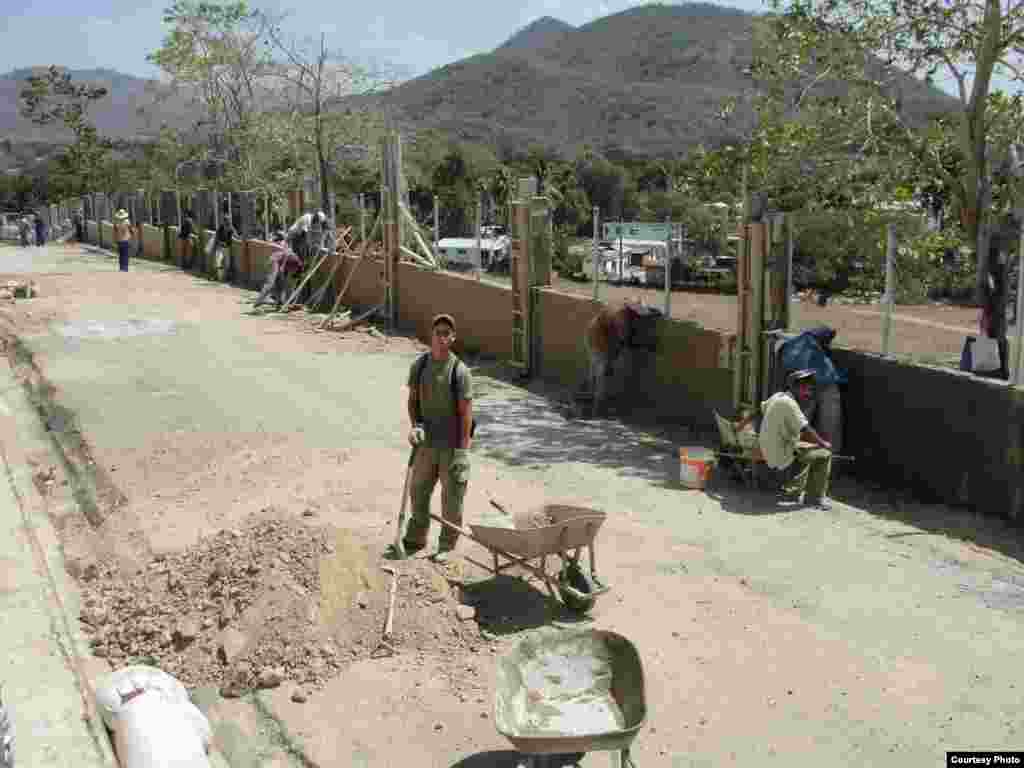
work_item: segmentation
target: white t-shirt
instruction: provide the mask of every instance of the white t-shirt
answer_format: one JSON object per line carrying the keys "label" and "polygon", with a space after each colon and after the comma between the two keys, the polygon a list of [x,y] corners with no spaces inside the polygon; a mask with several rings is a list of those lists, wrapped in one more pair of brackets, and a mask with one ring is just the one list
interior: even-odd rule
{"label": "white t-shirt", "polygon": [[313,215],[310,213],[306,213],[299,217],[289,229],[287,234],[294,235],[303,232],[308,232],[311,226]]}
{"label": "white t-shirt", "polygon": [[796,448],[802,431],[809,423],[793,396],[786,392],[778,392],[762,403],[763,418],[759,436],[759,447],[768,465],[774,469],[784,469],[790,466],[794,460]]}

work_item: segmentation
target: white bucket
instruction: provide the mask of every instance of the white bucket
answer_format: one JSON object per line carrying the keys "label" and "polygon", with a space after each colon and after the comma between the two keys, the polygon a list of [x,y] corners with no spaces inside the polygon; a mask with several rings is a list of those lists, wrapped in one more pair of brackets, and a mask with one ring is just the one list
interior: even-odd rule
{"label": "white bucket", "polygon": [[683,447],[679,449],[680,473],[680,481],[683,487],[690,489],[703,489],[710,476],[714,466],[714,453],[705,447]]}

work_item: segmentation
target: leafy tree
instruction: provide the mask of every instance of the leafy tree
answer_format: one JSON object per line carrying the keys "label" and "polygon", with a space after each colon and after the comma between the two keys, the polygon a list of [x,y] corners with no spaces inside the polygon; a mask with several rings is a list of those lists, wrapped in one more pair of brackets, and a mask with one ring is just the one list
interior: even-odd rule
{"label": "leafy tree", "polygon": [[[986,267],[995,169],[1004,163],[1011,133],[998,127],[1020,125],[1020,100],[1008,100],[992,91],[993,76],[1000,74],[1019,79],[1020,52],[1024,49],[1024,5],[993,0],[833,0],[814,4],[805,0],[776,0],[777,13],[769,23],[774,34],[770,56],[761,56],[757,67],[759,75],[771,82],[776,105],[786,104],[790,113],[808,106],[834,139],[859,153],[889,159],[898,167],[901,159],[925,164],[959,203],[963,227],[976,252],[979,289]],[[926,140],[908,116],[906,102],[912,95],[902,81],[906,74],[923,76],[930,81],[942,72],[956,83],[958,98],[950,122],[962,163],[957,169],[937,161]]]}
{"label": "leafy tree", "polygon": [[59,122],[74,135],[74,143],[65,148],[60,156],[54,184],[66,193],[80,194],[94,189],[99,180],[111,146],[109,141],[101,137],[87,115],[93,103],[107,96],[107,88],[74,82],[71,74],[56,66],[51,66],[44,75],[33,75],[27,78],[20,94],[21,114],[39,125],[48,125]]}

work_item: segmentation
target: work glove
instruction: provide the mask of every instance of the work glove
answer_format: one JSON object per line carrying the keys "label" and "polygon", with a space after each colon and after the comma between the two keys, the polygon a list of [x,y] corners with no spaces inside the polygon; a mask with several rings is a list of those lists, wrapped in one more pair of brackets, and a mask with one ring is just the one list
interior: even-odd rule
{"label": "work glove", "polygon": [[453,452],[449,468],[449,473],[453,482],[458,483],[464,483],[468,482],[470,470],[470,449],[456,448]]}
{"label": "work glove", "polygon": [[414,447],[418,446],[425,441],[425,431],[422,425],[418,424],[410,431],[408,438],[410,445]]}

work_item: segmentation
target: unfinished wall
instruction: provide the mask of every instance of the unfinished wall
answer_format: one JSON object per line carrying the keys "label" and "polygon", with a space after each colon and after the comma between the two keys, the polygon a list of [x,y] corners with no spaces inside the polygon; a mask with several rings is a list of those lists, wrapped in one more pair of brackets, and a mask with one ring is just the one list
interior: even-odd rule
{"label": "unfinished wall", "polygon": [[104,221],[100,223],[101,233],[101,242],[107,247],[111,247],[113,240],[113,225],[109,222]]}
{"label": "unfinished wall", "polygon": [[271,257],[273,250],[272,244],[261,240],[249,240],[244,248],[239,245],[236,255],[240,257],[240,276],[239,280],[251,288],[259,288],[271,272]]}
{"label": "unfinished wall", "polygon": [[436,272],[409,264],[399,266],[399,276],[401,295],[399,306],[401,327],[414,331],[420,339],[428,341],[430,336],[430,322],[435,315],[445,312],[453,315],[457,323],[460,348],[483,352],[505,360],[512,357],[512,298],[510,289],[454,273]]}
{"label": "unfinished wall", "polygon": [[97,244],[97,235],[98,229],[96,221],[87,221],[85,226],[86,242],[93,244]]}
{"label": "unfinished wall", "polygon": [[356,270],[342,300],[343,305],[364,307],[368,309],[383,302],[384,295],[383,278],[384,264],[382,260],[375,260],[368,257],[362,260],[345,256],[344,262],[335,275],[334,284],[336,292],[341,290],[353,269]]}
{"label": "unfinished wall", "polygon": [[[731,413],[731,371],[719,368],[719,354],[723,340],[720,334],[705,330],[694,323],[661,319],[657,324],[658,338],[657,351],[637,350],[631,354],[631,374],[627,380],[617,375],[610,384],[610,391],[622,405],[657,410],[660,416],[684,424],[707,428],[715,426],[711,409]],[[588,364],[584,341],[585,328],[602,306],[588,298],[543,288],[539,293],[539,315],[542,331],[539,362],[542,376],[575,390],[586,379]]]}
{"label": "unfinished wall", "polygon": [[142,232],[142,244],[143,244],[141,256],[146,259],[156,261],[162,261],[163,253],[163,233],[161,228],[146,224],[141,226]]}
{"label": "unfinished wall", "polygon": [[904,364],[866,353],[835,349],[835,362],[849,373],[849,382],[843,394],[845,434],[843,452],[856,456],[855,472],[897,486],[911,487],[928,500],[971,506],[979,511],[1014,518],[1020,514],[1024,491],[1022,448],[1024,444],[1024,392],[1000,382],[957,371]]}

